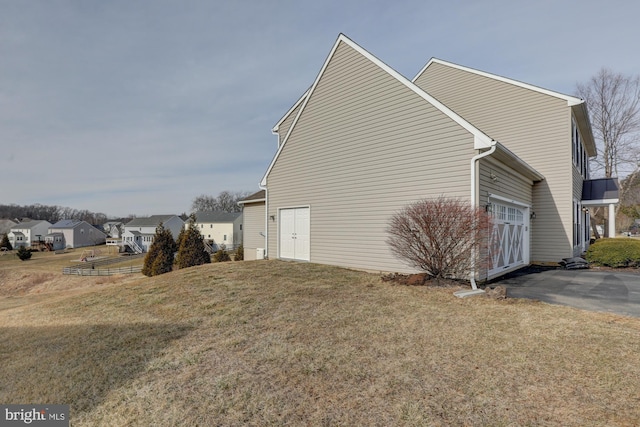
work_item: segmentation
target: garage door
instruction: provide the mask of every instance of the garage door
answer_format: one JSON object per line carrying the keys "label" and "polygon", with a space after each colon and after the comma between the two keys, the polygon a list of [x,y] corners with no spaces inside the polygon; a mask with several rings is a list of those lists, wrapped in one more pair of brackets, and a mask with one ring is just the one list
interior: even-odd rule
{"label": "garage door", "polygon": [[492,200],[491,204],[493,220],[493,225],[489,241],[489,261],[490,265],[488,271],[489,278],[493,277],[529,263],[528,246],[529,239],[528,208],[511,204],[504,202],[496,202]]}
{"label": "garage door", "polygon": [[307,207],[303,208],[280,209],[279,245],[280,258],[310,261],[310,209]]}

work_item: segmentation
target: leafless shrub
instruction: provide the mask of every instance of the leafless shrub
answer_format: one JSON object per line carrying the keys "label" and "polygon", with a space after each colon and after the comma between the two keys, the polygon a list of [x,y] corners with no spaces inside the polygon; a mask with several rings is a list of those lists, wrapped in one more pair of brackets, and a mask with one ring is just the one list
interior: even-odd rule
{"label": "leafless shrub", "polygon": [[387,242],[393,250],[395,256],[410,266],[417,268],[436,278],[465,278],[474,268],[478,269],[487,265],[487,252],[486,245],[490,224],[489,216],[484,210],[472,206],[466,201],[441,196],[435,199],[424,199],[407,206],[393,216],[390,221],[387,231],[389,235]]}

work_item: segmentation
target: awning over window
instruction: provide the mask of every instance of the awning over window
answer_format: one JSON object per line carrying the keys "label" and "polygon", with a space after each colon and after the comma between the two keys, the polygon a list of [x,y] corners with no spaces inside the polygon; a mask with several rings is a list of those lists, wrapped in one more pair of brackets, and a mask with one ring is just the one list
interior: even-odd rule
{"label": "awning over window", "polygon": [[592,206],[614,204],[619,203],[619,187],[617,178],[603,178],[599,179],[587,180],[583,181],[582,198],[582,205]]}

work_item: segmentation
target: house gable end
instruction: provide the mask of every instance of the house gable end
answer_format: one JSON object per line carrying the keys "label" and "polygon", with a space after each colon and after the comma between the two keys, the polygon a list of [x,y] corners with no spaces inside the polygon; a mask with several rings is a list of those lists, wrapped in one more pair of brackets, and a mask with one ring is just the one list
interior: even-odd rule
{"label": "house gable end", "polygon": [[[433,85],[439,83],[431,81],[432,77],[444,73],[441,69],[446,68],[451,73],[460,72],[467,73],[471,76],[481,77],[492,81],[495,92],[504,92],[507,87],[520,89],[521,98],[529,90],[531,95],[543,95],[564,102],[566,106],[570,107],[580,127],[587,153],[592,157],[596,155],[595,143],[585,101],[579,98],[543,88],[516,80],[467,67],[435,58],[432,58],[414,78],[412,82],[440,99]],[[486,129],[474,121],[473,117],[466,116],[464,110],[453,106],[448,102],[443,101],[450,107],[491,135],[498,138],[505,143],[502,137],[493,133],[491,129]],[[493,91],[486,94],[486,102],[490,104]],[[471,85],[470,91],[475,90],[476,86]]]}
{"label": "house gable end", "polygon": [[[386,73],[393,80],[423,99],[425,106],[430,105],[438,110],[473,135],[474,144],[473,148],[478,149],[489,148],[494,141],[455,112],[424,91],[364,49],[342,34],[338,38],[312,86],[306,94],[301,98],[302,102],[300,106],[294,106],[293,110],[297,109],[297,113],[281,142],[278,150],[261,181],[260,185],[265,188],[268,176],[290,137],[308,106],[313,99],[318,86],[325,76],[326,70],[338,52],[341,46],[346,46],[352,49],[368,61],[374,64],[380,73]],[[345,85],[352,85],[356,81],[351,81],[345,76],[342,80],[330,83]]]}

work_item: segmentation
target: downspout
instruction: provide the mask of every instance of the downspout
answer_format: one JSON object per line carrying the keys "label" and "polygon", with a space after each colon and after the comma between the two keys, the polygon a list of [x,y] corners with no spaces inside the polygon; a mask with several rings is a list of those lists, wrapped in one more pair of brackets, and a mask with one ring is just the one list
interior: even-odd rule
{"label": "downspout", "polygon": [[[470,162],[471,178],[471,204],[474,209],[478,206],[476,192],[476,165],[478,161],[482,158],[489,156],[495,152],[497,147],[497,141],[492,140],[490,149],[486,151],[476,155],[472,158]],[[473,290],[478,290],[475,278],[476,271],[475,266],[475,250],[476,249],[472,248],[472,269],[470,273],[470,282]]]}
{"label": "downspout", "polygon": [[259,185],[259,189],[265,190],[265,205],[264,228],[264,232],[263,236],[265,241],[264,248],[265,251],[264,254],[265,259],[268,259],[268,227],[269,225],[268,220],[269,216],[268,201],[269,203],[268,195],[268,191],[267,186]]}

